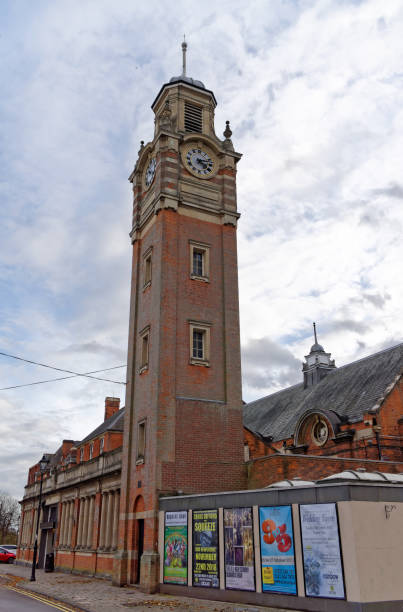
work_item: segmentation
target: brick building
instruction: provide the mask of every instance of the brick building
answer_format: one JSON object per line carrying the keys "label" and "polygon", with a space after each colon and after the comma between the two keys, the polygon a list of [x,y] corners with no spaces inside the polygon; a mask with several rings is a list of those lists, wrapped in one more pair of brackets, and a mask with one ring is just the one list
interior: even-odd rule
{"label": "brick building", "polygon": [[[241,155],[234,150],[228,121],[222,140],[216,136],[214,126],[215,95],[200,82],[185,76],[185,42],[183,74],[163,85],[154,102],[155,126],[154,140],[140,147],[138,158],[130,179],[133,189],[131,306],[129,329],[127,386],[124,410],[115,398],[106,398],[105,421],[80,442],[66,441],[50,459],[49,469],[45,476],[41,526],[40,565],[46,553],[54,551],[57,568],[110,576],[116,585],[139,582],[146,592],[159,588],[159,506],[161,497],[256,488],[289,476],[325,476],[350,466],[379,470],[388,461],[386,472],[401,471],[403,422],[401,375],[403,345],[339,369],[317,342],[305,360],[304,383],[242,407],[238,299],[236,231],[238,217],[236,197],[236,167]],[[23,501],[18,560],[28,562],[32,559],[33,527],[38,498],[38,466],[31,467]]]}
{"label": "brick building", "polygon": [[[122,454],[123,424],[124,409],[119,409],[120,399],[106,397],[104,421],[81,441],[65,440],[55,454],[48,454],[49,464],[43,479],[43,498],[39,546],[38,566],[43,567],[46,554],[54,553],[56,567],[70,571],[78,571],[107,576],[111,575],[117,544]],[[37,515],[40,474],[38,463],[30,468],[23,501],[19,537],[18,560],[24,564],[32,561]]]}
{"label": "brick building", "polygon": [[244,406],[245,457],[247,462],[249,488],[263,487],[277,481],[296,477],[316,479],[348,469],[364,468],[369,471],[387,471],[396,473],[403,471],[403,383],[402,379],[403,357],[403,343],[339,368],[319,344],[315,342],[303,366],[303,382],[250,403]]}

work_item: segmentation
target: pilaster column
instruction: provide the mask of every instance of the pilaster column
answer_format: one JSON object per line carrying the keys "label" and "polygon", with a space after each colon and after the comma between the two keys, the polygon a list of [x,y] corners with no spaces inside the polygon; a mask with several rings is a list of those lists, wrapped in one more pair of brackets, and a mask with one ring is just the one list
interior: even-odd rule
{"label": "pilaster column", "polygon": [[117,545],[118,531],[119,517],[120,497],[120,493],[118,489],[114,493],[114,509],[113,520],[112,543],[112,548],[116,549]]}
{"label": "pilaster column", "polygon": [[59,542],[59,547],[64,547],[65,545],[66,529],[66,502],[62,502],[61,521],[60,535]]}
{"label": "pilaster column", "polygon": [[77,541],[79,517],[80,502],[80,498],[76,497],[73,501],[73,515],[72,530],[71,545],[74,549],[77,545]]}
{"label": "pilaster column", "polygon": [[83,523],[82,540],[82,545],[85,549],[87,547],[88,533],[89,506],[90,500],[87,496],[84,501]]}
{"label": "pilaster column", "polygon": [[89,512],[88,521],[87,538],[86,547],[90,550],[93,546],[93,533],[94,517],[95,501],[95,497],[91,495],[89,502]]}
{"label": "pilaster column", "polygon": [[113,492],[108,492],[108,496],[107,511],[106,525],[105,542],[105,548],[111,548],[112,538],[113,516]]}
{"label": "pilaster column", "polygon": [[100,546],[100,532],[101,516],[102,498],[102,494],[99,490],[95,495],[94,506],[94,515],[93,526],[92,543],[92,547],[96,549]]}
{"label": "pilaster column", "polygon": [[30,528],[30,532],[27,533],[27,543],[34,544],[36,523],[37,511],[36,509],[32,509],[30,513],[30,523],[31,521]]}
{"label": "pilaster column", "polygon": [[105,544],[105,530],[106,522],[107,500],[107,494],[103,493],[101,499],[101,519],[100,523],[99,544],[99,548],[104,548]]}
{"label": "pilaster column", "polygon": [[55,539],[55,548],[58,548],[60,544],[61,532],[62,523],[61,525],[62,515],[62,504],[60,501],[58,504],[57,527]]}
{"label": "pilaster column", "polygon": [[83,533],[84,511],[85,498],[80,498],[79,517],[78,524],[77,543],[77,547],[81,547],[83,542]]}
{"label": "pilaster column", "polygon": [[73,521],[74,511],[74,500],[69,502],[68,521],[67,544],[69,546],[73,545],[72,544]]}

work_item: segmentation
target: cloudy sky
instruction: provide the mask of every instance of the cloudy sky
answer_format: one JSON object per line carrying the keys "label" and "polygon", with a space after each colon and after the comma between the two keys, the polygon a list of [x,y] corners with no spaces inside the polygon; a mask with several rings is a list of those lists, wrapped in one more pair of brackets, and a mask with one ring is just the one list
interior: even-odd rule
{"label": "cloudy sky", "polygon": [[[131,194],[127,179],[136,160],[140,140],[153,139],[153,114],[150,107],[162,84],[181,71],[180,43],[185,32],[188,42],[188,74],[203,81],[217,95],[216,131],[219,136],[230,118],[235,148],[244,155],[238,167],[240,307],[245,400],[252,400],[301,380],[301,361],[312,343],[312,320],[318,323],[319,340],[341,365],[402,341],[401,320],[402,289],[403,123],[403,4],[402,0],[332,1],[243,0],[193,1],[81,0],[58,1],[3,0],[0,5],[0,70],[2,95],[0,99],[0,351],[67,370],[87,372],[126,364],[129,298]],[[63,438],[81,439],[102,420],[104,399],[108,395],[124,397],[124,385],[78,378],[0,392],[0,488],[21,498],[28,468],[46,451],[54,452]],[[64,375],[0,355],[0,384],[1,388],[55,378]],[[113,381],[125,381],[124,367],[99,374]]]}

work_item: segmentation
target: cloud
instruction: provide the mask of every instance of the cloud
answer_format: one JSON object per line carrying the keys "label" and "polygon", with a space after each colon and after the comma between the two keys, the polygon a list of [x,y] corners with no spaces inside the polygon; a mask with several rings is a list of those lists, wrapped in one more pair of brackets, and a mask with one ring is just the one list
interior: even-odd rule
{"label": "cloud", "polygon": [[362,296],[365,300],[369,302],[375,307],[379,309],[385,308],[384,307],[386,303],[388,299],[389,301],[391,298],[390,294],[386,293],[383,295],[376,293],[371,294],[369,293],[363,293]]}
{"label": "cloud", "polygon": [[281,388],[299,381],[300,377],[301,363],[290,351],[266,337],[267,338],[252,339],[243,347],[242,354],[242,365],[243,373],[248,393],[252,390],[256,393],[256,391],[263,395],[265,391],[274,387]]}
{"label": "cloud", "polygon": [[105,355],[109,357],[113,356],[119,359],[123,363],[125,363],[126,357],[126,352],[122,349],[117,348],[117,347],[101,343],[95,340],[82,343],[72,344],[60,350],[60,353],[68,353],[72,354],[76,353],[99,354]]}
{"label": "cloud", "polygon": [[403,199],[403,186],[397,183],[392,183],[386,188],[380,188],[371,190],[374,196],[383,196],[390,197],[398,199]]}
{"label": "cloud", "polygon": [[[116,366],[126,354],[129,313],[131,192],[127,178],[136,160],[140,140],[153,140],[154,126],[150,105],[162,85],[181,70],[180,41],[175,33],[186,31],[188,42],[188,74],[203,81],[218,99],[214,123],[219,138],[230,118],[234,147],[244,154],[238,165],[237,190],[241,218],[238,225],[240,306],[243,353],[244,398],[250,400],[302,379],[300,362],[311,346],[311,321],[318,321],[319,339],[340,365],[401,336],[402,283],[397,282],[401,265],[402,206],[401,160],[403,156],[401,45],[403,17],[399,3],[347,2],[269,3],[222,0],[220,8],[205,2],[202,20],[190,3],[180,0],[168,8],[162,2],[134,3],[128,0],[71,3],[26,3],[22,20],[20,7],[3,10],[3,19],[0,115],[3,127],[0,151],[0,194],[3,215],[0,230],[0,346],[7,352],[80,372]],[[94,381],[73,379],[2,393],[2,417],[7,426],[7,452],[3,455],[1,479],[21,495],[28,466],[47,450],[54,451],[63,437],[80,439],[102,420],[104,396],[124,393],[124,387]],[[1,359],[1,387],[48,378],[43,369]]]}

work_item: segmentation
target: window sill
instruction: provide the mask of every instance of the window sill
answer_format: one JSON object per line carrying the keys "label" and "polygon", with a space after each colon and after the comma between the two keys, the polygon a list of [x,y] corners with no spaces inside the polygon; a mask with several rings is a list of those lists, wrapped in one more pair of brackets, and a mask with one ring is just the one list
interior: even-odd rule
{"label": "window sill", "polygon": [[151,280],[149,281],[145,284],[143,286],[143,292],[147,290],[151,285]]}
{"label": "window sill", "polygon": [[145,365],[140,367],[139,372],[140,375],[148,371],[148,364]]}
{"label": "window sill", "polygon": [[136,465],[140,465],[144,464],[145,460],[144,462],[144,458],[139,458],[141,457],[137,458],[136,463]]}
{"label": "window sill", "polygon": [[209,360],[201,359],[199,359],[191,357],[189,361],[190,365],[195,365],[207,367],[210,367],[210,363]]}
{"label": "window sill", "polygon": [[209,277],[201,276],[193,274],[190,274],[190,276],[191,280],[195,280],[202,281],[202,282],[209,283]]}

